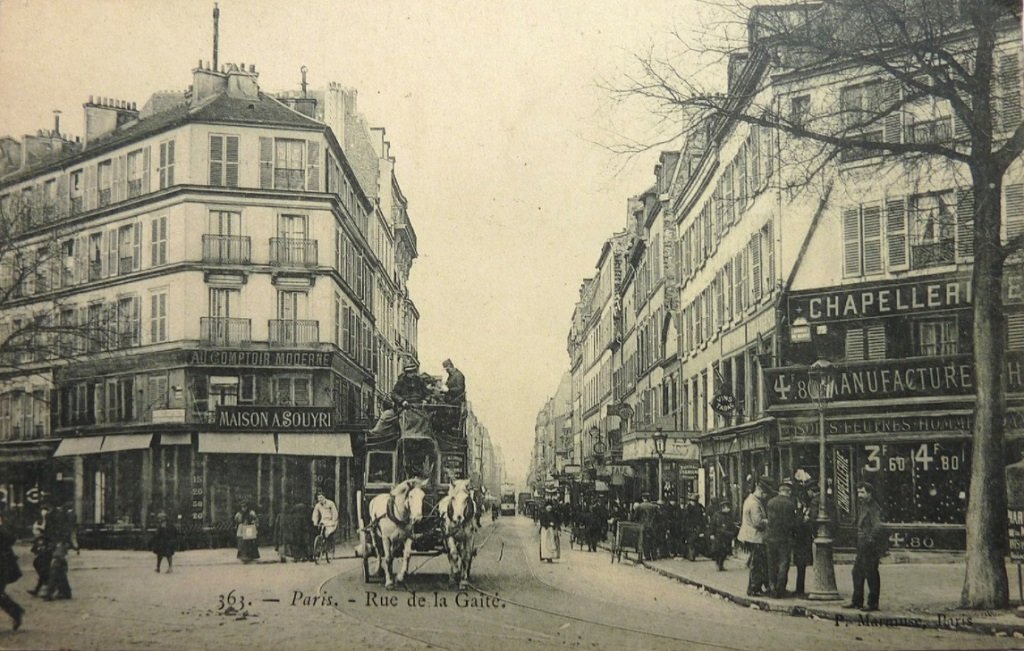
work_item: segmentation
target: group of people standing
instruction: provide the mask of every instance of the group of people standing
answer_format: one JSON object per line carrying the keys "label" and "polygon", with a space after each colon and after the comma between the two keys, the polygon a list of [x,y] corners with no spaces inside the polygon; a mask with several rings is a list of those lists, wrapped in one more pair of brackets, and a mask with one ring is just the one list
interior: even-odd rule
{"label": "group of people standing", "polygon": [[734,523],[716,516],[714,508],[711,519],[696,495],[691,495],[685,504],[679,504],[673,499],[663,502],[651,502],[649,494],[643,493],[640,502],[633,505],[628,519],[642,524],[644,528],[643,541],[643,555],[645,560],[656,560],[661,558],[680,557],[693,561],[700,555],[715,557],[721,548],[731,552]]}
{"label": "group of people standing", "polygon": [[[772,478],[759,477],[753,490],[744,501],[738,540],[748,551],[749,578],[746,595],[778,598],[806,596],[806,568],[813,564],[813,547],[819,511],[819,488],[810,477],[799,483],[785,478],[777,488]],[[857,551],[852,571],[854,591],[849,608],[857,608],[868,612],[878,610],[880,589],[879,562],[887,550],[887,539],[879,505],[874,499],[873,486],[862,482],[858,487]],[[790,563],[796,567],[795,591],[787,592]],[[868,599],[864,602],[864,583],[868,584]]]}

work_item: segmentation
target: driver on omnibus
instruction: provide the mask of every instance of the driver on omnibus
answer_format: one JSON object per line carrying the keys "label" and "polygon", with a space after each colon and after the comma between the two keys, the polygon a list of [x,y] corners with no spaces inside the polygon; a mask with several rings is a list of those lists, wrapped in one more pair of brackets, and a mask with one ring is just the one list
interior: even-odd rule
{"label": "driver on omnibus", "polygon": [[327,498],[323,491],[317,492],[317,502],[312,511],[312,523],[315,527],[324,526],[324,536],[331,537],[338,527],[339,521],[339,514],[338,509],[335,503]]}

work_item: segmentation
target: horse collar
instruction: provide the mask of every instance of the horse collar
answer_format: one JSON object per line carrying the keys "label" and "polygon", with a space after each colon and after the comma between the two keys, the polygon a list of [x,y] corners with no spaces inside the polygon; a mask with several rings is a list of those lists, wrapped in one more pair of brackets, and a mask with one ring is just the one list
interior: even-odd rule
{"label": "horse collar", "polygon": [[394,495],[389,495],[386,510],[388,518],[390,519],[399,526],[404,526],[409,523],[409,519],[401,519],[396,512],[395,505],[396,500]]}

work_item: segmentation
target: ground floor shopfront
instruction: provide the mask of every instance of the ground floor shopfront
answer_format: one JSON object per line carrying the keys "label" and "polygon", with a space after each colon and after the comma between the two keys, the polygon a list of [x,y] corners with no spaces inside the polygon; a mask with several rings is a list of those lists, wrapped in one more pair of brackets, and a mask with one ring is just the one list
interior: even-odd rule
{"label": "ground floor shopfront", "polygon": [[145,540],[144,532],[153,528],[161,511],[177,522],[193,545],[231,544],[234,538],[234,515],[244,500],[259,516],[261,539],[271,540],[276,515],[298,509],[310,511],[320,490],[336,502],[349,526],[354,515],[354,496],[361,469],[354,466],[351,436],[346,433],[167,433],[99,436],[63,439],[42,475],[59,478],[65,497],[54,495],[51,501],[72,506],[82,531],[83,546],[136,546]]}
{"label": "ground floor shopfront", "polygon": [[700,436],[697,440],[700,448],[701,485],[706,505],[724,500],[729,502],[734,513],[739,513],[744,499],[752,490],[757,477],[764,476],[777,477],[780,464],[777,445],[777,430],[773,419],[764,419],[755,422],[723,428]]}

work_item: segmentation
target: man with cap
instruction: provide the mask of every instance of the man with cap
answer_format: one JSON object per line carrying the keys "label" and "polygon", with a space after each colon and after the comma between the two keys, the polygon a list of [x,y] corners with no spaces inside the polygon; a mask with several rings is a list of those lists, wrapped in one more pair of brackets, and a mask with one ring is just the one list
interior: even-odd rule
{"label": "man with cap", "polygon": [[766,506],[768,521],[765,534],[765,539],[771,590],[771,595],[776,598],[786,597],[786,588],[794,537],[797,529],[797,505],[792,496],[792,480],[786,479],[780,485],[778,495],[770,499]]}
{"label": "man with cap", "polygon": [[718,570],[723,572],[725,559],[731,554],[732,542],[736,532],[735,523],[732,513],[730,504],[727,498],[722,497],[710,518],[709,535],[709,550],[711,558],[715,561]]}
{"label": "man with cap", "polygon": [[403,374],[399,376],[392,390],[392,395],[398,408],[404,407],[411,403],[423,402],[428,394],[428,389],[422,377],[419,373],[419,365],[415,360],[410,358],[403,367]]}
{"label": "man with cap", "polygon": [[765,594],[763,587],[768,584],[769,580],[765,547],[765,531],[767,527],[767,515],[765,509],[765,501],[774,488],[770,479],[766,477],[759,477],[753,492],[743,501],[741,525],[737,538],[749,550],[749,574],[747,596],[761,596]]}
{"label": "man with cap", "polygon": [[706,527],[706,515],[704,507],[700,502],[697,494],[692,494],[683,510],[683,523],[684,549],[686,557],[691,561],[695,561],[699,540]]}
{"label": "man with cap", "polygon": [[653,560],[657,543],[656,532],[656,523],[659,507],[651,501],[649,493],[642,493],[642,502],[634,508],[634,520],[640,523],[643,528],[644,544],[643,555],[645,560]]}
{"label": "man with cap", "polygon": [[819,489],[814,480],[809,477],[803,481],[804,491],[797,496],[798,510],[798,522],[793,551],[793,562],[796,568],[796,574],[795,595],[800,596],[805,596],[806,568],[813,565],[813,541],[816,535],[817,519],[819,508]]}
{"label": "man with cap", "polygon": [[445,384],[444,398],[449,404],[460,405],[466,400],[466,383],[464,374],[458,369],[454,365],[451,359],[445,359],[442,365],[448,375]]}

